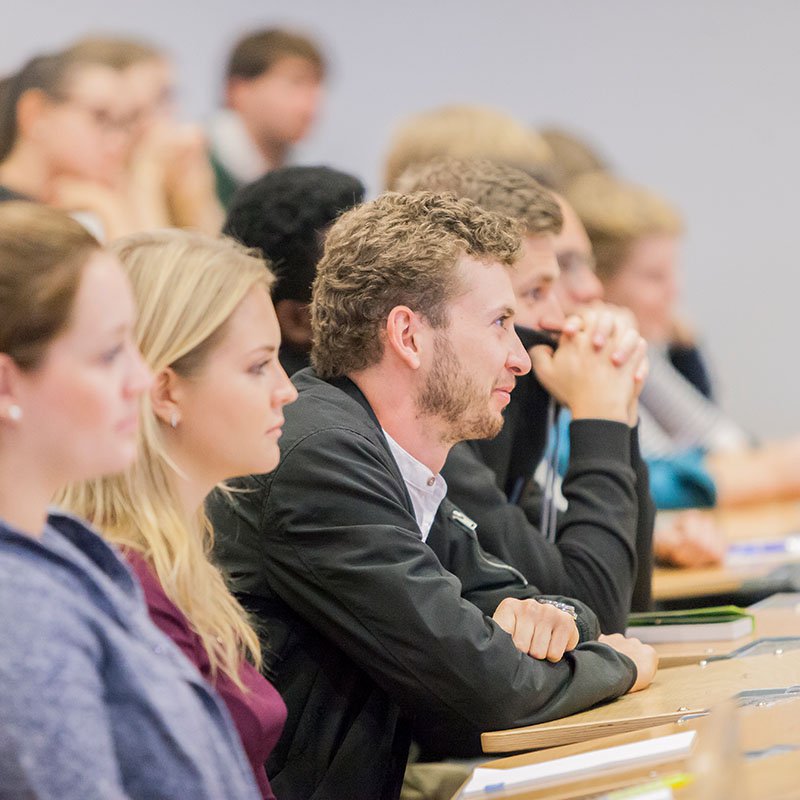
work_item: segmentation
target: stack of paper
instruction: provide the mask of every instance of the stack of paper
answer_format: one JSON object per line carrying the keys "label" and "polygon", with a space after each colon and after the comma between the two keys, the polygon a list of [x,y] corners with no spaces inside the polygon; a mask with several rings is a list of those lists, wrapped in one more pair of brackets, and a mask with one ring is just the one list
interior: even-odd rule
{"label": "stack of paper", "polygon": [[601,774],[617,771],[641,765],[653,765],[688,757],[697,734],[693,730],[682,733],[565,757],[542,763],[506,769],[476,768],[469,782],[462,791],[461,797],[465,799],[496,794],[524,788],[540,788]]}

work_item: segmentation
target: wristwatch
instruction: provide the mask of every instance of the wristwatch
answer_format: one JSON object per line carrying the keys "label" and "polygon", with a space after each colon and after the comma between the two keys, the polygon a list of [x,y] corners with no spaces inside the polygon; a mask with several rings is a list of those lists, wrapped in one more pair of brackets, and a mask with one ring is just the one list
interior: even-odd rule
{"label": "wristwatch", "polygon": [[545,604],[551,605],[568,614],[573,620],[577,620],[577,612],[575,608],[570,605],[557,600],[546,598],[536,598],[538,602]]}

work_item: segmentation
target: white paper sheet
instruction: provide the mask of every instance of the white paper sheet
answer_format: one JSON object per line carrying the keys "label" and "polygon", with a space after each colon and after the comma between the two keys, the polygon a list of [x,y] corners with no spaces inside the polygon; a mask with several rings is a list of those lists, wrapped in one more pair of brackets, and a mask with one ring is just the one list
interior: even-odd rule
{"label": "white paper sheet", "polygon": [[586,776],[636,765],[640,763],[654,764],[688,755],[696,738],[696,732],[689,731],[671,735],[565,757],[542,763],[506,769],[476,768],[469,782],[462,792],[461,797],[468,798],[492,794],[523,787],[544,786]]}

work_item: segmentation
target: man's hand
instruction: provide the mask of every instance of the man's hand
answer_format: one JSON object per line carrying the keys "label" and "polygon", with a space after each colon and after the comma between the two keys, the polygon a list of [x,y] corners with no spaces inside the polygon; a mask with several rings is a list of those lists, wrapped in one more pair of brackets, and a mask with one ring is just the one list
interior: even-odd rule
{"label": "man's hand", "polygon": [[626,637],[621,634],[616,633],[608,635],[599,635],[598,641],[609,646],[634,661],[637,669],[637,679],[628,692],[635,692],[648,687],[652,683],[658,667],[658,656],[654,648],[641,642],[637,639]]}
{"label": "man's hand", "polygon": [[709,514],[694,510],[689,510],[672,515],[664,522],[657,521],[654,537],[654,552],[656,559],[664,563],[679,567],[699,567],[715,565],[722,562],[726,549],[726,540]]}
{"label": "man's hand", "polygon": [[540,660],[546,659],[552,662],[560,661],[565,652],[573,650],[579,642],[579,633],[574,619],[567,613],[550,604],[540,603],[532,599],[520,600],[506,597],[498,606],[493,616],[494,621],[505,631],[511,635],[515,646],[518,650]]}
{"label": "man's hand", "polygon": [[608,311],[600,314],[589,308],[582,315],[579,330],[573,324],[574,318],[567,319],[561,336],[558,349],[554,352],[546,346],[533,347],[530,352],[534,369],[538,378],[545,388],[559,400],[569,407],[575,419],[585,418],[608,419],[630,424],[636,412],[636,401],[647,366],[646,357],[646,344],[635,329],[620,324],[611,336],[602,335],[603,345],[598,348],[595,338],[599,325],[610,318]]}

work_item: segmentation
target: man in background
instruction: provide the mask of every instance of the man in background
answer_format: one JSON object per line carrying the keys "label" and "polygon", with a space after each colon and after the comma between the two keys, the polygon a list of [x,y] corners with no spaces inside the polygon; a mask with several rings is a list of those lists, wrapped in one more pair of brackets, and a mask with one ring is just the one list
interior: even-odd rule
{"label": "man in background", "polygon": [[279,29],[267,29],[248,34],[236,44],[229,58],[226,72],[225,107],[214,116],[209,129],[210,155],[217,179],[217,194],[226,208],[237,188],[256,179],[266,172],[284,165],[292,146],[304,139],[315,120],[322,96],[325,64],[322,54],[315,42],[302,35]]}

